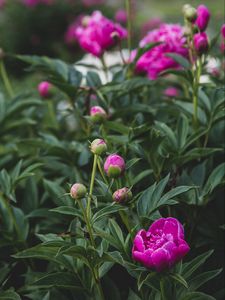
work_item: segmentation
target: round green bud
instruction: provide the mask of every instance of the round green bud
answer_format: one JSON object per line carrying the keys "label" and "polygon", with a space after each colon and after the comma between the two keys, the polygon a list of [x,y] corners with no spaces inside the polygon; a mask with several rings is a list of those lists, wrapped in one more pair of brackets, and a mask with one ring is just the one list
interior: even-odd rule
{"label": "round green bud", "polygon": [[73,184],[70,190],[70,196],[74,199],[78,200],[79,199],[84,198],[87,192],[87,190],[85,186],[83,184],[79,183],[74,183],[76,184]]}
{"label": "round green bud", "polygon": [[91,144],[90,148],[92,153],[93,153],[100,156],[107,152],[107,146],[106,142],[102,139],[95,139]]}

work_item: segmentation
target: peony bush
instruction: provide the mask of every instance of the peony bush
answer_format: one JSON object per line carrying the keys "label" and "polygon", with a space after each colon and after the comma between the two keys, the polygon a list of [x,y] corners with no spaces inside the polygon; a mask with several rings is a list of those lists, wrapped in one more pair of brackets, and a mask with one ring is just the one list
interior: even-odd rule
{"label": "peony bush", "polygon": [[[225,174],[224,151],[225,117],[224,110],[224,24],[213,36],[208,29],[214,16],[204,4],[194,7],[188,4],[181,8],[184,23],[167,23],[156,18],[144,24],[144,29],[137,42],[133,39],[134,29],[135,3],[127,0],[125,6],[118,9],[114,19],[104,15],[99,9],[105,1],[81,1],[85,9],[71,25],[65,36],[67,43],[75,43],[80,50],[91,55],[92,64],[78,60],[71,64],[59,58],[8,52],[2,43],[0,53],[0,225],[0,262],[1,276],[0,299],[64,300],[68,299],[189,300],[224,300],[224,192]],[[53,8],[57,1],[20,1],[16,5],[23,5],[32,10]],[[22,80],[13,81],[13,75],[7,67],[10,61],[18,65],[27,77],[26,85]],[[119,58],[115,65],[107,65],[106,55]],[[65,5],[75,5],[72,0]]]}

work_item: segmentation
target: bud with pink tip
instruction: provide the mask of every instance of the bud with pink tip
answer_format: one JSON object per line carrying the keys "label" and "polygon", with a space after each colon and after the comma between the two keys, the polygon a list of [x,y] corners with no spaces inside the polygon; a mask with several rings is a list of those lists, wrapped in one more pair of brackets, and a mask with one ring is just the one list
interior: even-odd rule
{"label": "bud with pink tip", "polygon": [[208,41],[208,37],[206,33],[204,32],[200,33],[195,34],[193,39],[194,43],[194,47],[198,55],[200,55],[200,56],[208,51],[209,45]]}
{"label": "bud with pink tip", "polygon": [[208,9],[205,5],[199,5],[197,9],[197,18],[195,22],[195,23],[198,27],[200,31],[205,31],[208,25],[210,18],[210,13]]}
{"label": "bud with pink tip", "polygon": [[91,144],[90,148],[92,153],[93,153],[100,156],[104,154],[107,150],[107,146],[106,142],[102,139],[95,139]]}
{"label": "bud with pink tip", "polygon": [[116,154],[112,154],[107,157],[107,158],[104,165],[104,169],[107,175],[112,178],[116,178],[123,174],[123,173],[125,170],[125,164],[124,159],[120,156]]}
{"label": "bud with pink tip", "polygon": [[197,16],[197,12],[195,8],[189,5],[185,5],[187,6],[184,6],[183,10],[184,12],[184,16],[186,20],[190,22],[194,22],[196,20]]}
{"label": "bud with pink tip", "polygon": [[92,108],[91,106],[90,112],[91,120],[95,123],[100,123],[104,122],[107,118],[107,114],[105,110],[102,107],[98,106],[93,106]]}
{"label": "bud with pink tip", "polygon": [[53,88],[52,84],[46,81],[41,82],[38,86],[38,91],[41,97],[46,98],[51,97],[52,95],[52,88]]}
{"label": "bud with pink tip", "polygon": [[132,199],[132,193],[130,189],[126,187],[119,189],[113,193],[113,197],[112,195],[114,201],[118,203],[121,203],[122,204],[127,202]]}
{"label": "bud with pink tip", "polygon": [[171,87],[166,88],[164,92],[164,95],[168,97],[177,97],[179,94],[179,92],[177,88],[171,86]]}
{"label": "bud with pink tip", "polygon": [[85,186],[83,184],[79,183],[74,183],[76,184],[73,184],[70,190],[70,196],[74,199],[78,200],[79,199],[84,198],[87,192],[87,190]]}

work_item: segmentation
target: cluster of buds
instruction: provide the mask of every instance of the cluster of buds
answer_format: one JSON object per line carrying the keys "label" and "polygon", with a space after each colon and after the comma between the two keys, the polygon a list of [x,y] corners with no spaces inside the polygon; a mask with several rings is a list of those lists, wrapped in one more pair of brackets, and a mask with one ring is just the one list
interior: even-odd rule
{"label": "cluster of buds", "polygon": [[187,3],[183,8],[184,17],[186,22],[187,26],[185,30],[185,34],[190,37],[194,36],[193,37],[193,46],[195,51],[198,56],[200,56],[203,54],[207,53],[209,47],[209,43],[207,33],[206,35],[205,31],[207,28],[210,18],[210,13],[208,9],[205,5],[199,5],[196,9]]}
{"label": "cluster of buds", "polygon": [[[104,170],[107,176],[110,178],[114,179],[119,177],[123,175],[125,171],[125,167],[126,167],[124,159],[119,155],[117,154],[111,154],[107,156],[107,157],[104,164]],[[130,189],[126,187],[122,187],[124,188],[119,189],[114,192],[112,197],[113,201],[114,201],[121,204],[127,203],[132,197],[132,193]],[[93,154],[97,156],[101,156],[105,154],[107,150],[107,143],[102,139],[97,139],[93,140],[90,146],[90,150]],[[81,199],[85,197],[87,193],[87,189],[86,188],[83,184],[79,183],[74,183],[76,184],[73,184],[70,190],[70,194],[72,198],[77,200]]]}

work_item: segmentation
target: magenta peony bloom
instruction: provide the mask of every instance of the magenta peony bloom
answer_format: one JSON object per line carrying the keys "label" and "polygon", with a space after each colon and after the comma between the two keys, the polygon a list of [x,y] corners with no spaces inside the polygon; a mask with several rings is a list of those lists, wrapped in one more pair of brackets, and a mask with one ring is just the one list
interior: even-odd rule
{"label": "magenta peony bloom", "polygon": [[177,88],[171,86],[171,87],[166,88],[164,92],[164,95],[168,97],[177,97],[179,94],[179,92]]}
{"label": "magenta peony bloom", "polygon": [[207,28],[210,18],[210,13],[208,9],[205,5],[200,5],[199,7],[198,5],[197,12],[197,18],[195,22],[195,23],[198,27],[201,30],[199,31],[203,31]]}
{"label": "magenta peony bloom", "polygon": [[75,32],[78,26],[81,26],[82,20],[84,16],[85,15],[81,15],[77,17],[74,21],[74,22],[69,25],[66,32],[64,36],[64,41],[65,39],[66,44],[70,45],[76,42],[76,37]]}
{"label": "magenta peony bloom", "polygon": [[106,173],[108,176],[113,178],[118,177],[123,174],[123,173],[125,170],[125,163],[124,159],[120,156],[116,154],[112,154],[107,157],[107,158],[104,165],[104,169]]}
{"label": "magenta peony bloom", "polygon": [[185,57],[186,59],[188,56],[188,49],[184,47],[187,39],[183,36],[184,30],[180,25],[174,24],[162,24],[159,29],[156,29],[148,33],[146,37],[142,39],[140,43],[140,47],[144,47],[146,45],[150,43],[159,42],[163,43],[148,51],[138,59],[136,66],[136,71],[139,73],[147,73],[148,77],[153,80],[157,78],[160,72],[172,68],[179,68],[179,65],[171,58],[166,56],[167,53],[175,53]]}
{"label": "magenta peony bloom", "polygon": [[147,232],[143,228],[136,234],[133,245],[132,252],[133,259],[141,263],[146,267],[160,272],[166,269],[169,269],[175,265],[179,261],[189,252],[190,248],[184,239],[184,231],[183,227],[177,219],[173,218],[161,218],[154,222],[150,227]]}
{"label": "magenta peony bloom", "polygon": [[121,9],[120,9],[116,11],[115,15],[114,19],[115,17],[116,22],[123,24],[126,24],[127,20],[127,14],[125,10]]}
{"label": "magenta peony bloom", "polygon": [[100,11],[96,11],[90,16],[84,17],[82,22],[84,26],[79,26],[75,31],[75,35],[81,47],[86,51],[94,55],[95,56],[99,57],[103,55],[104,51],[115,45],[118,39],[123,40],[127,35],[127,31],[118,24],[113,23],[113,22],[102,15]]}
{"label": "magenta peony bloom", "polygon": [[202,33],[198,33],[194,35],[193,39],[194,43],[194,47],[198,55],[202,55],[202,54],[207,52],[208,50],[209,45],[208,41],[208,37],[206,33],[204,32],[200,32]]}
{"label": "magenta peony bloom", "polygon": [[41,82],[38,86],[38,90],[41,97],[46,98],[50,97],[51,95],[52,84],[46,81]]}

